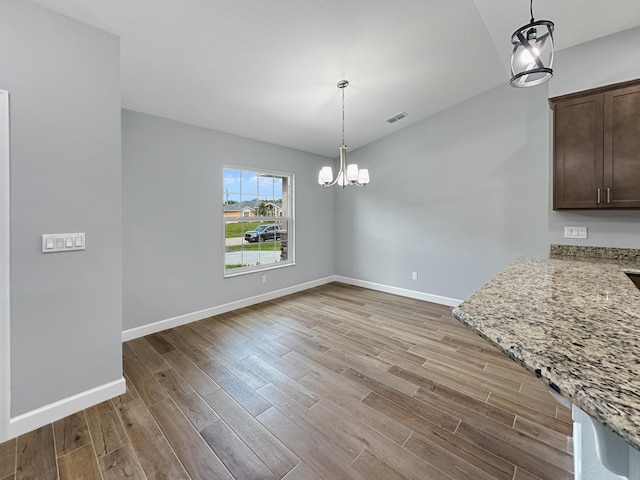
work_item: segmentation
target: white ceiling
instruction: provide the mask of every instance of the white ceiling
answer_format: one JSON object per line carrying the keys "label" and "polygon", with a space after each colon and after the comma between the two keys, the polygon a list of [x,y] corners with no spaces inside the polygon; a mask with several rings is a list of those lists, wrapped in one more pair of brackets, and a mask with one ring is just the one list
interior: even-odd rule
{"label": "white ceiling", "polygon": [[[335,83],[344,78],[352,83],[345,91],[346,115],[346,142],[351,151],[509,80],[510,37],[514,30],[530,21],[528,0],[32,0],[33,2],[119,36],[121,40],[122,107],[335,158],[341,135],[340,93]],[[556,50],[640,25],[640,0],[534,0],[535,18],[554,21]],[[384,121],[401,110],[410,115],[392,126]]]}

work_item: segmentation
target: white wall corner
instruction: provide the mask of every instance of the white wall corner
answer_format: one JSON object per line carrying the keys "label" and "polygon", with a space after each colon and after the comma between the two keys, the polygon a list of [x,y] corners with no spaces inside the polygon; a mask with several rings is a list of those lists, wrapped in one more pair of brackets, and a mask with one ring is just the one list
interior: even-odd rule
{"label": "white wall corner", "polygon": [[340,276],[336,276],[335,281],[383,292],[392,294],[416,299],[452,307],[456,307],[460,305],[463,300],[416,291],[377,283]]}
{"label": "white wall corner", "polygon": [[9,432],[8,438],[14,438],[18,436],[31,431],[75,413],[122,394],[126,392],[126,384],[124,376],[117,380],[60,400],[53,403],[11,418],[9,424]]}
{"label": "white wall corner", "polygon": [[11,396],[10,381],[10,248],[10,169],[9,128],[9,92],[0,89],[0,199],[0,443],[9,437],[10,401]]}

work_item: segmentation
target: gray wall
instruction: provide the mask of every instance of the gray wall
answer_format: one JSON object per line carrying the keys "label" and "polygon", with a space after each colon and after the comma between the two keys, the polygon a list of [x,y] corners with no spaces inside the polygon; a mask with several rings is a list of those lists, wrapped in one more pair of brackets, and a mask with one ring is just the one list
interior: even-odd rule
{"label": "gray wall", "polygon": [[[515,89],[503,85],[351,153],[350,160],[370,169],[372,180],[367,189],[336,191],[337,225],[337,274],[361,280],[463,300],[519,255],[544,256],[548,253],[547,237],[548,133],[547,88]],[[418,281],[411,281],[412,271],[418,271]]]}
{"label": "gray wall", "polygon": [[[557,52],[554,77],[549,84],[549,93],[550,97],[633,79],[640,78],[640,28],[636,28]],[[640,248],[640,211],[592,211],[554,212],[550,202],[549,213],[549,243],[632,248]],[[588,230],[588,238],[584,240],[564,239],[564,226],[586,226]],[[551,199],[551,183],[549,189]]]}
{"label": "gray wall", "polygon": [[[636,28],[556,53],[554,78],[543,86],[519,90],[501,86],[351,153],[349,160],[370,168],[372,181],[366,190],[336,191],[337,239],[337,273],[355,279],[452,298],[464,299],[514,259],[522,255],[547,257],[549,243],[557,243],[640,248],[640,211],[595,211],[553,212],[551,200],[551,115],[546,98],[640,77],[640,28]],[[585,240],[564,239],[564,226],[588,226],[589,238]],[[418,281],[410,280],[412,271],[418,271]]]}
{"label": "gray wall", "polygon": [[[334,274],[333,211],[333,195],[317,186],[317,171],[327,158],[269,144],[225,134],[131,111],[122,110],[123,144],[124,331],[133,328],[326,277]],[[223,225],[220,214],[223,199],[222,170],[224,164],[255,167],[295,174],[296,265],[267,271],[267,285],[261,285],[261,273],[252,273],[223,279]]]}
{"label": "gray wall", "polygon": [[[0,21],[0,88],[10,91],[11,165],[11,369],[12,417],[121,378],[121,195],[119,41],[113,36],[21,0],[3,0]],[[41,254],[41,233],[86,232],[87,251],[50,254]]]}

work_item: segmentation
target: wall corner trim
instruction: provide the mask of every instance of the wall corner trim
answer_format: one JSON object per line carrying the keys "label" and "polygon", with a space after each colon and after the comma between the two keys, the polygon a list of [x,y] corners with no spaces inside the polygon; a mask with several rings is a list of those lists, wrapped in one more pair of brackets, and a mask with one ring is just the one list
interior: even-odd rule
{"label": "wall corner trim", "polygon": [[383,292],[411,298],[453,307],[459,306],[463,300],[426,293],[377,283],[340,276],[335,276],[335,281]]}
{"label": "wall corner trim", "polygon": [[36,429],[72,414],[122,394],[126,392],[126,383],[123,376],[119,379],[105,384],[80,393],[60,400],[50,404],[11,418],[9,425],[9,438],[13,438]]}
{"label": "wall corner trim", "polygon": [[254,305],[266,301],[271,300],[319,286],[335,281],[335,276],[330,276],[324,278],[300,284],[232,302],[190,313],[162,320],[142,326],[122,331],[122,341],[124,342],[172,328],[238,309]]}

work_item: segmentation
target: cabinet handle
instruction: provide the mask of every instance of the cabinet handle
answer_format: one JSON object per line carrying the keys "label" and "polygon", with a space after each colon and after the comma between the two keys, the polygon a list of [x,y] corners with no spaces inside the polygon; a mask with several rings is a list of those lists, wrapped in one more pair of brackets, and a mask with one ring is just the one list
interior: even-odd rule
{"label": "cabinet handle", "polygon": [[601,189],[599,188],[597,188],[597,204],[600,204],[601,202]]}
{"label": "cabinet handle", "polygon": [[611,188],[607,188],[607,202],[608,204],[611,203]]}

